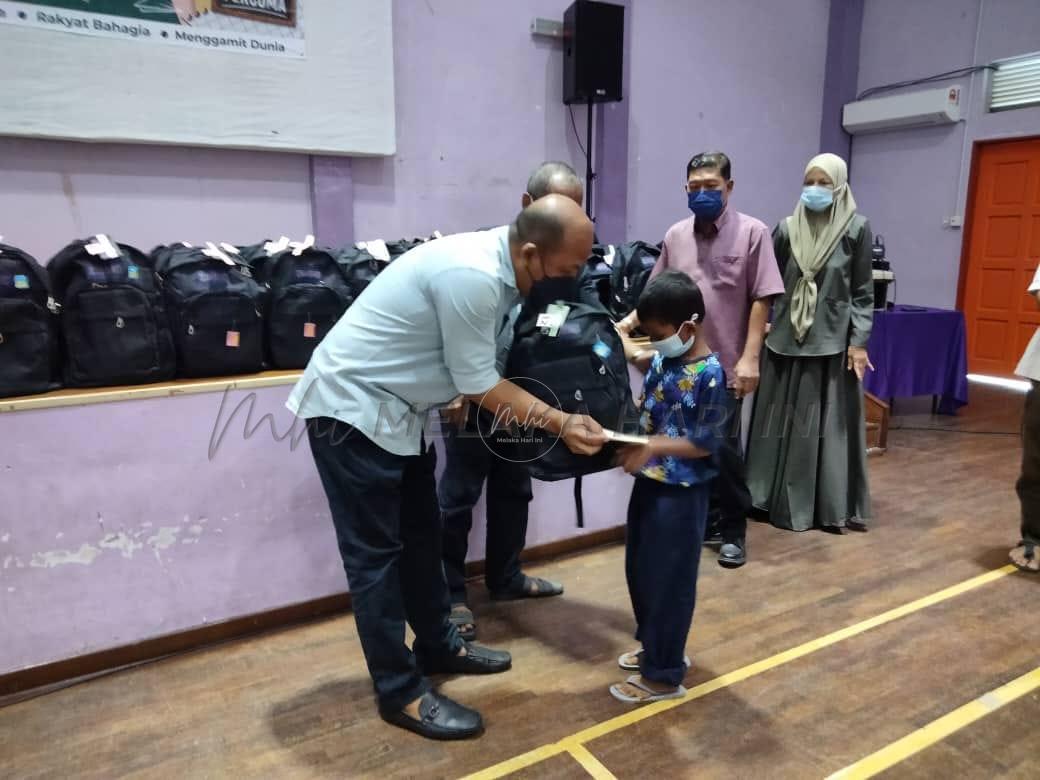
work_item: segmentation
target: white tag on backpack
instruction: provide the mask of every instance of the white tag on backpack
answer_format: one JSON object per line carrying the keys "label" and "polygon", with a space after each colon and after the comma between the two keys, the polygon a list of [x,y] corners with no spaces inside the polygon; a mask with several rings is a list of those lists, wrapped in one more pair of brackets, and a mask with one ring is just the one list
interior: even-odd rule
{"label": "white tag on backpack", "polygon": [[211,258],[220,260],[226,264],[232,266],[236,265],[232,259],[212,242],[207,242],[205,248],[201,251],[204,255]]}
{"label": "white tag on backpack", "polygon": [[303,242],[294,242],[290,244],[293,250],[292,252],[293,256],[297,257],[301,256],[304,251],[314,246],[315,240],[315,235],[307,235]]}
{"label": "white tag on backpack", "polygon": [[290,239],[283,235],[276,241],[269,241],[264,244],[263,248],[269,257],[279,253],[288,248],[290,243]]}
{"label": "white tag on backpack", "polygon": [[121,253],[118,247],[112,243],[109,237],[104,234],[96,234],[94,242],[86,245],[86,250],[93,256],[100,256],[111,260],[119,258]]}
{"label": "white tag on backpack", "polygon": [[373,257],[380,261],[389,263],[391,259],[388,248],[384,240],[377,239],[366,242],[363,248],[367,250]]}
{"label": "white tag on backpack", "polygon": [[608,267],[612,267],[616,254],[616,249],[614,245],[608,245],[604,257],[604,262]]}
{"label": "white tag on backpack", "polygon": [[543,334],[552,337],[557,337],[560,328],[565,322],[570,311],[570,307],[562,304],[551,304],[547,307],[545,312],[541,313],[536,321],[536,326],[541,330]]}

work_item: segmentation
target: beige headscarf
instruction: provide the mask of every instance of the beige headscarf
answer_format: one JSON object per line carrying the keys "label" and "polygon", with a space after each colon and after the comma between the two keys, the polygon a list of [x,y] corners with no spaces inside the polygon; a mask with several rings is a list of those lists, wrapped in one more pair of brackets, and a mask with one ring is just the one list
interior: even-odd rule
{"label": "beige headscarf", "polygon": [[812,212],[800,200],[793,215],[787,218],[790,245],[795,260],[802,274],[793,290],[790,307],[790,315],[796,339],[801,344],[813,324],[817,301],[817,286],[814,278],[826,264],[835,248],[841,240],[857,210],[856,203],[849,187],[846,161],[834,154],[824,153],[811,159],[805,169],[807,175],[814,167],[824,171],[834,184],[833,206],[825,212]]}

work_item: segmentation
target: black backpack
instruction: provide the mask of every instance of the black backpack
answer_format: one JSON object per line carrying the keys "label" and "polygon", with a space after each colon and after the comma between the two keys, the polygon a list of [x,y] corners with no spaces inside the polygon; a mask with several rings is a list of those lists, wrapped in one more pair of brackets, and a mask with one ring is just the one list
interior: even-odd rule
{"label": "black backpack", "polygon": [[390,263],[407,252],[421,245],[427,241],[433,239],[413,238],[411,239],[402,239],[395,241],[386,242],[386,246],[390,256]]}
{"label": "black backpack", "polygon": [[578,283],[584,299],[597,300],[605,309],[609,306],[611,298],[611,283],[613,271],[611,266],[606,259],[607,254],[613,255],[615,249],[611,246],[597,244],[592,246],[592,251],[579,275]]}
{"label": "black backpack", "polygon": [[[569,302],[570,312],[554,337],[538,326],[543,307],[525,307],[516,324],[514,340],[507,363],[506,376],[542,401],[567,412],[588,414],[606,428],[630,432],[637,420],[623,346],[608,313],[600,307],[578,302]],[[557,481],[614,468],[614,448],[608,446],[595,456],[574,455],[560,440],[553,444],[538,440],[541,436],[519,436],[510,456],[514,460],[526,462],[532,477],[545,481]]]}
{"label": "black backpack", "polygon": [[71,243],[50,260],[48,268],[54,298],[61,307],[61,331],[65,357],[64,372],[67,385],[77,387],[147,383],[172,379],[176,368],[174,348],[159,280],[149,258],[132,246],[113,243],[106,235],[100,235]]}
{"label": "black backpack", "polygon": [[344,273],[356,299],[373,280],[389,265],[388,261],[379,260],[366,250],[355,246],[342,249],[337,255],[336,259]]}
{"label": "black backpack", "polygon": [[272,365],[279,369],[305,368],[313,351],[354,300],[354,292],[345,270],[327,250],[310,247],[295,252],[292,248],[279,253],[267,262],[264,280],[268,286],[267,339]]}
{"label": "black backpack", "polygon": [[643,241],[634,241],[616,247],[611,270],[610,297],[607,307],[611,314],[617,320],[624,318],[636,308],[640,296],[661,253],[660,247]]}
{"label": "black backpack", "polygon": [[187,377],[198,377],[242,374],[262,371],[265,366],[264,331],[262,314],[265,302],[265,289],[254,277],[250,269],[237,254],[211,245],[204,247],[177,246],[159,262],[156,269],[163,278],[165,295],[176,346],[179,375]]}
{"label": "black backpack", "polygon": [[56,388],[60,371],[57,305],[51,296],[49,279],[46,272],[33,257],[15,247],[0,243],[0,397],[40,393]]}

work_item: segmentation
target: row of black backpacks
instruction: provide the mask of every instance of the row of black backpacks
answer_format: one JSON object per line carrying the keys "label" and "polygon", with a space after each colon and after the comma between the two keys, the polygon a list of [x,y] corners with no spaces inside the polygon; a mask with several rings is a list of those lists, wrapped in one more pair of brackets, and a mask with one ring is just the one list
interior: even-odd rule
{"label": "row of black backpacks", "polygon": [[[38,393],[61,387],[90,387],[158,382],[178,377],[228,376],[277,369],[303,369],[316,346],[367,285],[396,258],[429,239],[369,242],[335,250],[315,246],[311,237],[302,242],[268,241],[249,246],[176,244],[158,246],[148,254],[101,234],[70,243],[43,267],[22,249],[0,243],[0,397]],[[619,246],[596,246],[581,279],[582,290],[598,299],[615,319],[633,309],[660,249],[640,241]]]}

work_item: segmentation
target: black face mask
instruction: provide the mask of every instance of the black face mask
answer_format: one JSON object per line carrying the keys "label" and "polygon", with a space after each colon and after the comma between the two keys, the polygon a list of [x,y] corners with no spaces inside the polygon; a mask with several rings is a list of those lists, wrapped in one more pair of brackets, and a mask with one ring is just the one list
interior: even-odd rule
{"label": "black face mask", "polygon": [[563,301],[572,302],[578,299],[579,281],[577,277],[546,277],[533,283],[532,287],[527,297],[528,304],[538,307],[550,304],[556,301]]}

